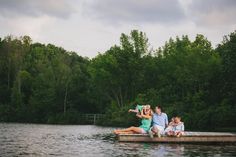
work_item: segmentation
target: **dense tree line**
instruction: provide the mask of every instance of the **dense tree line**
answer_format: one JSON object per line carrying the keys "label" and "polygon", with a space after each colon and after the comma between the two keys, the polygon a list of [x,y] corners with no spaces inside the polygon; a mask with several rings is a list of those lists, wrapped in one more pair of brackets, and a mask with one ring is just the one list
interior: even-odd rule
{"label": "dense tree line", "polygon": [[15,38],[9,35],[0,41],[0,120],[14,122],[57,123],[81,123],[81,119],[77,116],[81,113],[105,113],[106,117],[101,122],[102,125],[132,125],[137,122],[135,115],[127,113],[128,108],[133,108],[137,104],[149,104],[153,107],[159,104],[163,106],[169,117],[177,115],[182,117],[187,129],[198,130],[235,130],[236,114],[236,31],[224,37],[223,41],[214,49],[210,42],[202,35],[197,35],[193,42],[187,36],[177,37],[166,42],[164,46],[156,50],[152,49],[144,32],[133,30],[130,34],[121,34],[119,45],[115,45],[105,52],[92,59],[85,58],[80,56],[74,52],[69,52],[61,48],[50,44],[46,45],[38,43],[33,43],[29,36]]}
{"label": "dense tree line", "polygon": [[33,43],[29,37],[25,36],[19,39],[17,39],[10,36],[1,40],[0,51],[0,68],[1,66],[0,74],[1,78],[0,91],[0,100],[1,104],[0,111],[0,115],[2,121],[33,122],[38,122],[42,123],[49,122],[57,122],[65,120],[65,116],[70,111],[70,115],[75,114],[78,112],[96,112],[96,107],[92,106],[87,96],[89,92],[89,85],[90,77],[88,72],[89,60],[79,56],[73,52],[68,52],[63,49],[50,44],[46,45],[38,43]]}

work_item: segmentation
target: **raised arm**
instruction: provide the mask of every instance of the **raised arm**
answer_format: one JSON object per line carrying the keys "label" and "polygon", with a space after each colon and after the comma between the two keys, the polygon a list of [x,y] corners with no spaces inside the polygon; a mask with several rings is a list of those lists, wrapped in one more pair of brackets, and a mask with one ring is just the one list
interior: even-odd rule
{"label": "raised arm", "polygon": [[144,116],[143,111],[142,109],[141,116],[143,118],[150,119],[152,117],[149,115],[145,115]]}
{"label": "raised arm", "polygon": [[130,109],[127,111],[130,112],[138,113],[138,110]]}
{"label": "raised arm", "polygon": [[136,115],[138,118],[142,118],[141,114],[137,113]]}

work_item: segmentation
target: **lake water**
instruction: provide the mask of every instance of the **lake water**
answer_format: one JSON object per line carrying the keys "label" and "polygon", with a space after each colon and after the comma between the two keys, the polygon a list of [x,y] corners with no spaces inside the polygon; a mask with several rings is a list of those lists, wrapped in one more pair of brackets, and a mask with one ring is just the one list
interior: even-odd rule
{"label": "lake water", "polygon": [[0,156],[10,156],[8,157],[17,156],[82,156],[108,156],[106,157],[114,156],[225,156],[236,156],[236,145],[203,145],[181,144],[160,144],[154,143],[150,144],[142,143],[121,143],[116,141],[111,131],[115,128],[102,127],[90,125],[49,125],[27,124],[0,123]]}

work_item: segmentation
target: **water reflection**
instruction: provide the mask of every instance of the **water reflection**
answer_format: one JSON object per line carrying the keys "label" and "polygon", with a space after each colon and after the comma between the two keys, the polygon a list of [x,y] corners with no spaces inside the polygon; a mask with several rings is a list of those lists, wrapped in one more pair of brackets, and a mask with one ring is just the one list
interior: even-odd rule
{"label": "water reflection", "polygon": [[123,143],[116,141],[114,136],[112,133],[113,128],[109,128],[87,125],[82,126],[74,125],[46,125],[24,124],[12,124],[0,123],[0,156],[236,156],[236,145],[210,145],[212,146],[204,145],[198,145],[160,144],[152,143],[154,144],[140,143]]}

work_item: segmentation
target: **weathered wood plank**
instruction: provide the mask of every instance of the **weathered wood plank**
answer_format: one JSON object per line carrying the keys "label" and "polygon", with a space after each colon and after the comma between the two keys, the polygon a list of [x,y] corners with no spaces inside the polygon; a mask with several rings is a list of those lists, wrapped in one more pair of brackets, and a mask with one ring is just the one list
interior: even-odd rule
{"label": "weathered wood plank", "polygon": [[118,141],[123,142],[148,142],[167,143],[226,143],[224,142],[231,143],[236,143],[236,134],[234,133],[225,133],[207,132],[186,132],[184,136],[180,137],[170,137],[164,136],[160,138],[157,137],[151,138],[146,134],[123,134],[117,135]]}

